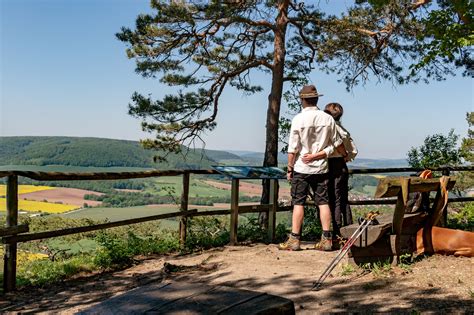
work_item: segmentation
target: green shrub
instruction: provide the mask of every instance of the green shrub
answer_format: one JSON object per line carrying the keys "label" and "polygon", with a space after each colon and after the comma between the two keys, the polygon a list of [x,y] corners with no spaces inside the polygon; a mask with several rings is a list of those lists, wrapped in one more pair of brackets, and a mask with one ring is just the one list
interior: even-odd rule
{"label": "green shrub", "polygon": [[458,213],[448,215],[448,219],[447,226],[450,228],[465,230],[470,231],[474,231],[474,202],[467,202],[462,205],[462,207]]}
{"label": "green shrub", "polygon": [[261,242],[266,240],[267,234],[266,229],[262,228],[258,221],[258,217],[254,216],[246,216],[244,222],[238,226],[238,240],[240,241]]}
{"label": "green shrub", "polygon": [[222,246],[228,243],[230,239],[228,219],[224,218],[220,218],[212,216],[207,217],[195,217],[188,220],[188,225],[186,243],[186,250],[196,250],[205,249]]}
{"label": "green shrub", "polygon": [[98,251],[95,257],[94,261],[96,265],[102,268],[107,268],[116,267],[121,268],[129,266],[133,263],[133,253],[131,249],[128,245],[127,239],[122,238],[118,238],[110,234],[104,232],[99,234],[96,238],[101,247]]}
{"label": "green shrub", "polygon": [[89,272],[97,269],[93,262],[93,257],[89,255],[79,255],[67,259],[52,261],[47,259],[35,260],[23,264],[18,267],[17,282],[18,286],[27,285],[33,285],[40,286],[62,280],[80,272],[86,271]]}
{"label": "green shrub", "polygon": [[322,233],[322,228],[320,223],[319,214],[317,207],[310,206],[312,207],[306,207],[304,215],[304,221],[302,229],[302,239],[309,240],[315,240],[320,238]]}
{"label": "green shrub", "polygon": [[289,231],[288,227],[286,224],[282,223],[278,223],[276,227],[275,234],[275,242],[279,243],[284,241],[288,235]]}
{"label": "green shrub", "polygon": [[134,256],[140,255],[161,254],[179,250],[179,240],[171,235],[172,234],[164,233],[161,237],[155,236],[141,237],[129,230],[127,237],[118,237],[112,233],[103,232],[98,235],[96,239],[101,247],[98,250],[94,260],[96,265],[103,268],[122,268],[130,266],[134,261]]}

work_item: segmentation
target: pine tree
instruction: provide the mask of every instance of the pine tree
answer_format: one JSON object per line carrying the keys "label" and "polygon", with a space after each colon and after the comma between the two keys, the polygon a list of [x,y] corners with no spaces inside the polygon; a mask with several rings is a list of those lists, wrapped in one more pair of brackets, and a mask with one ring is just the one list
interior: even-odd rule
{"label": "pine tree", "polygon": [[[471,17],[472,13],[467,0],[459,0],[466,21],[453,24],[468,25],[468,34],[462,28],[460,38],[467,40],[452,52],[453,58],[442,56],[448,49],[439,50],[437,44],[438,25],[428,23],[432,13],[439,11],[429,0],[358,0],[340,16],[328,15],[309,1],[287,0],[209,0],[171,1],[151,0],[152,13],[138,16],[135,29],[123,28],[116,36],[128,45],[127,56],[136,60],[136,72],[147,78],[159,78],[162,83],[181,88],[176,94],[164,96],[161,100],[153,100],[151,96],[134,93],[129,109],[129,114],[142,120],[142,129],[155,134],[156,138],[143,141],[145,147],[177,152],[201,139],[201,133],[215,129],[221,95],[226,88],[233,88],[247,94],[263,91],[262,84],[252,84],[251,77],[257,70],[269,75],[270,93],[268,97],[264,166],[277,166],[278,129],[282,96],[285,92],[297,90],[313,70],[337,74],[349,89],[372,78],[400,83],[405,83],[428,78],[441,79],[452,69],[451,65],[464,66],[471,60],[467,52],[466,42],[472,41]],[[450,10],[445,22],[452,24],[457,11]],[[440,7],[449,1],[438,0]],[[439,43],[447,42],[445,37]]]}

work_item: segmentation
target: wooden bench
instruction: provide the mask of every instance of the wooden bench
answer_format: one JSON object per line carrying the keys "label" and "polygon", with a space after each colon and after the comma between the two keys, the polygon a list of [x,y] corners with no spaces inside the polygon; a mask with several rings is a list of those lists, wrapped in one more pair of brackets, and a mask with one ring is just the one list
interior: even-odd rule
{"label": "wooden bench", "polygon": [[146,285],[109,299],[87,309],[79,314],[146,314],[260,314],[276,314],[285,315],[295,314],[294,302],[285,298],[260,292],[239,289],[230,287],[205,285],[197,283],[169,282],[167,283],[159,283]]}
{"label": "wooden bench", "polygon": [[[373,262],[386,262],[397,263],[402,255],[415,253],[416,247],[416,232],[423,227],[428,227],[438,224],[447,204],[449,190],[453,188],[455,181],[449,177],[445,176],[438,179],[423,179],[416,177],[388,177],[380,180],[374,198],[397,197],[397,202],[393,214],[385,214],[377,217],[379,224],[370,226],[359,238],[351,249],[349,254],[350,262],[358,264]],[[437,193],[428,212],[405,213],[407,208],[411,193],[429,193],[433,190]],[[341,228],[341,233],[344,238],[349,238],[357,228],[357,223]]]}

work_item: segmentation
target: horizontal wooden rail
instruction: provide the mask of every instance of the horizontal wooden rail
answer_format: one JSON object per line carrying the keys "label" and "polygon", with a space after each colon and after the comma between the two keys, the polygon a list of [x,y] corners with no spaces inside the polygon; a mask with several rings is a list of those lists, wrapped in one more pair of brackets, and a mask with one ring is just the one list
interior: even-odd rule
{"label": "horizontal wooden rail", "polygon": [[474,201],[474,197],[457,197],[453,198],[448,198],[448,202],[469,202]]}
{"label": "horizontal wooden rail", "polygon": [[30,171],[0,171],[0,178],[13,175],[21,176],[40,181],[52,181],[75,180],[112,180],[127,179],[142,178],[166,176],[178,176],[186,173],[199,174],[205,174],[209,175],[216,174],[220,174],[214,170],[152,170],[150,171],[128,172],[103,172],[83,173],[55,172],[44,172],[40,171],[36,172]]}
{"label": "horizontal wooden rail", "polygon": [[[170,218],[180,218],[180,243],[183,244],[186,238],[186,222],[188,217],[218,215],[231,215],[230,239],[233,245],[237,240],[238,214],[266,212],[269,214],[269,223],[267,229],[269,240],[274,241],[275,224],[274,223],[275,213],[291,210],[292,206],[278,206],[278,189],[272,188],[271,205],[252,205],[238,206],[238,179],[232,179],[231,209],[204,211],[188,210],[189,180],[190,174],[214,175],[220,174],[216,171],[212,170],[179,169],[181,170],[153,170],[134,172],[93,172],[89,173],[25,171],[0,171],[0,178],[7,177],[7,208],[6,229],[0,229],[0,237],[5,245],[4,266],[4,293],[15,290],[16,268],[16,249],[17,243],[95,231],[126,225]],[[88,226],[77,227],[58,230],[24,234],[19,234],[28,231],[28,226],[17,226],[18,206],[18,176],[26,177],[34,180],[43,181],[88,180],[114,180],[172,176],[180,176],[183,175],[183,186],[180,211],[138,218],[117,221]],[[368,174],[387,173],[416,172],[422,170],[414,168],[369,168],[365,169],[350,169],[349,174]],[[349,204],[358,205],[395,204],[396,200],[385,199],[381,200],[352,200]],[[465,166],[461,167],[444,167],[431,169],[435,171],[474,171],[474,166]],[[472,197],[452,198],[448,201],[455,202],[474,201]],[[277,181],[273,181],[277,188]]]}
{"label": "horizontal wooden rail", "polygon": [[[352,205],[387,205],[396,204],[397,199],[389,198],[377,198],[379,199],[358,200],[349,200],[349,204]],[[474,197],[454,197],[448,199],[448,202],[467,202],[474,201]],[[429,200],[433,202],[433,199]],[[310,202],[311,205],[314,202]]]}
{"label": "horizontal wooden rail", "polygon": [[[117,221],[94,225],[78,227],[34,233],[3,237],[2,242],[6,244],[18,242],[24,242],[36,240],[82,233],[111,228],[125,225],[134,224],[157,220],[180,217],[184,216],[189,217],[220,215],[226,215],[230,214],[230,209],[204,211],[198,212],[195,208],[186,212],[181,211],[131,219]],[[269,211],[269,205],[252,205],[250,206],[243,206],[239,207],[239,214],[265,212]],[[278,209],[278,212],[288,211],[293,208],[290,206],[283,206]]]}
{"label": "horizontal wooden rail", "polygon": [[[34,233],[12,236],[5,236],[29,231],[28,226],[24,225],[1,229],[0,234],[3,243],[25,242],[35,240],[89,232],[98,230],[150,221],[179,217],[184,216],[191,217],[221,215],[228,215],[231,211],[230,209],[203,211],[198,212],[195,208],[186,212],[175,212],[157,215],[110,222],[96,225],[77,227],[59,230]],[[376,199],[374,200],[349,200],[350,205],[373,205],[396,204],[396,199]],[[270,208],[269,205],[251,205],[247,206],[239,206],[239,214],[267,212]],[[467,202],[474,201],[474,197],[459,197],[455,198],[449,198],[449,202]],[[292,206],[280,206],[277,212],[283,212],[292,210]]]}
{"label": "horizontal wooden rail", "polygon": [[[108,180],[129,179],[168,176],[178,176],[186,173],[193,174],[202,174],[213,175],[220,174],[216,171],[211,169],[179,169],[177,170],[156,170],[133,172],[94,172],[90,173],[50,172],[44,172],[40,171],[36,172],[32,171],[0,171],[0,178],[13,175],[26,177],[32,179],[42,181],[84,180]],[[369,174],[388,173],[415,172],[423,170],[419,168],[403,167],[401,168],[368,168],[364,169],[360,168],[353,168],[349,169],[349,174]],[[474,166],[459,166],[455,167],[446,167],[430,168],[434,171],[474,171]]]}
{"label": "horizontal wooden rail", "polygon": [[[349,171],[350,174],[366,174],[389,173],[412,172],[416,172],[424,170],[423,168],[400,167],[402,168],[368,168],[364,169],[360,168],[350,168]],[[451,167],[448,166],[444,167],[428,168],[433,171],[474,171],[474,166],[461,166]]]}
{"label": "horizontal wooden rail", "polygon": [[22,224],[24,225],[20,225],[8,227],[1,227],[0,230],[0,237],[2,237],[14,235],[27,232],[29,231],[29,226],[26,224]]}
{"label": "horizontal wooden rail", "polygon": [[372,200],[349,200],[349,204],[352,205],[389,205],[396,204],[397,199],[374,199]]}
{"label": "horizontal wooden rail", "polygon": [[186,212],[175,212],[156,215],[144,217],[136,218],[104,223],[95,225],[76,227],[58,230],[49,231],[11,236],[5,237],[1,240],[5,244],[19,242],[24,242],[55,237],[89,232],[104,229],[126,225],[146,222],[149,221],[164,219],[176,217],[185,216],[198,212],[194,209]]}
{"label": "horizontal wooden rail", "polygon": [[[253,213],[268,212],[271,205],[256,205],[259,207],[251,206],[239,206],[239,214]],[[218,210],[202,211],[194,213],[188,215],[188,217],[210,216],[215,215],[228,215],[232,212],[231,211],[230,209],[224,209],[222,210]],[[277,212],[283,212],[292,210],[293,206],[279,206]]]}

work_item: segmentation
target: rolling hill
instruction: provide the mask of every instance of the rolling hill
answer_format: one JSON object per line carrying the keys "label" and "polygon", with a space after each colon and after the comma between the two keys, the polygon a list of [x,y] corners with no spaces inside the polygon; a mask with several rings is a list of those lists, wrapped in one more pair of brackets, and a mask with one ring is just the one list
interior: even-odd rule
{"label": "rolling hill", "polygon": [[177,168],[207,168],[218,162],[210,158],[211,154],[201,154],[204,152],[191,150],[185,155],[170,154],[167,158],[168,162],[155,163],[152,158],[157,155],[162,155],[162,152],[143,149],[138,141],[120,140],[97,138],[63,137],[0,137],[0,165],[30,165],[41,166],[52,165],[94,167],[131,167],[168,169]]}
{"label": "rolling hill", "polygon": [[[46,167],[51,165],[58,166],[93,167],[136,168],[178,169],[185,168],[208,168],[212,165],[218,164],[235,165],[262,165],[263,159],[263,153],[259,152],[245,151],[204,150],[198,149],[188,151],[185,155],[177,154],[169,154],[166,162],[155,163],[152,158],[157,155],[163,155],[162,152],[143,149],[139,142],[135,141],[98,138],[66,137],[44,137],[22,136],[20,137],[0,137],[0,166],[17,165],[39,166]],[[361,168],[394,167],[408,166],[405,159],[356,159],[348,167]],[[286,165],[286,154],[280,152],[278,157],[280,164]]]}

